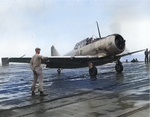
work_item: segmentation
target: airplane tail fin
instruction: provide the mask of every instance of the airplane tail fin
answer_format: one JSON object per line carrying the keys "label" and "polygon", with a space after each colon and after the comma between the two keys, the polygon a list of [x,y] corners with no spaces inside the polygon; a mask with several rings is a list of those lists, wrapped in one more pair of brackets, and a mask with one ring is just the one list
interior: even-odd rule
{"label": "airplane tail fin", "polygon": [[54,46],[52,46],[51,49],[51,56],[60,56],[60,55]]}

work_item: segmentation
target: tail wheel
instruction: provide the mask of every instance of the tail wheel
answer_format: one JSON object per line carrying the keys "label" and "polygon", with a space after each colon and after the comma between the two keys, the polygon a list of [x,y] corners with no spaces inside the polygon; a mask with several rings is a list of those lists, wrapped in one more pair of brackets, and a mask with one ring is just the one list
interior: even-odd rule
{"label": "tail wheel", "polygon": [[116,64],[115,69],[118,73],[121,73],[123,70],[123,65],[121,64]]}

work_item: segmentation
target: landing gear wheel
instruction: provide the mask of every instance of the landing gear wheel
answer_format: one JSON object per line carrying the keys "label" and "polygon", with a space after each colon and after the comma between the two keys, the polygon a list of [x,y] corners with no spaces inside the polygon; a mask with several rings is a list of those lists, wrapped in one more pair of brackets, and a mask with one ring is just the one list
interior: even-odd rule
{"label": "landing gear wheel", "polygon": [[61,73],[61,69],[59,69],[57,71],[59,75]]}
{"label": "landing gear wheel", "polygon": [[121,64],[116,64],[115,69],[118,73],[121,73],[123,70],[123,65]]}

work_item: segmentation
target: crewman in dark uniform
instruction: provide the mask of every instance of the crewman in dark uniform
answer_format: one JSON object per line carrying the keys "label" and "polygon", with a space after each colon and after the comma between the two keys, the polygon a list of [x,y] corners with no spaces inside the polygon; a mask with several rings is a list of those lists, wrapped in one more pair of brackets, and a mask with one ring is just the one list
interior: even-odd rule
{"label": "crewman in dark uniform", "polygon": [[94,79],[92,78],[96,79],[97,72],[97,69],[90,61],[88,64],[89,68],[89,72],[92,79]]}
{"label": "crewman in dark uniform", "polygon": [[148,55],[149,53],[149,58],[148,56],[149,59],[149,63],[150,61],[150,49]]}
{"label": "crewman in dark uniform", "polygon": [[145,63],[148,63],[148,52],[149,54],[148,49],[146,49],[145,54]]}

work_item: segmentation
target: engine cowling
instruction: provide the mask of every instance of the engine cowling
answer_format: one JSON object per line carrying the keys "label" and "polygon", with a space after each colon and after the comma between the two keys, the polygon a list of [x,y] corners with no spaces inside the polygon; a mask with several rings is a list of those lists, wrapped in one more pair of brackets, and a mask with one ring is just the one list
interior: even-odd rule
{"label": "engine cowling", "polygon": [[110,55],[114,55],[122,53],[125,49],[125,41],[122,36],[118,34],[116,34],[106,37],[109,38],[107,42],[108,42],[108,44],[106,48],[106,49]]}

